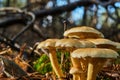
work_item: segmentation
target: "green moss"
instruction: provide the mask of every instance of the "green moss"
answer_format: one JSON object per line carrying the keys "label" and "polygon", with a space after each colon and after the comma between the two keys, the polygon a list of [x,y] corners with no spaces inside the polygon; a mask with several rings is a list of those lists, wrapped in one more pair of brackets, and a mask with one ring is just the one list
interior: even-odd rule
{"label": "green moss", "polygon": [[[51,72],[52,70],[51,62],[50,62],[49,58],[46,54],[42,54],[41,57],[34,62],[33,67],[35,70],[42,74],[44,74],[48,72]],[[70,54],[67,52],[61,53],[63,52],[58,51],[57,54],[58,61],[64,73],[65,72],[69,72],[70,64]],[[63,55],[63,58],[60,56]],[[62,58],[63,60],[64,61],[61,60]],[[61,61],[62,61],[62,62],[61,63]]]}
{"label": "green moss", "polygon": [[43,54],[39,59],[34,62],[33,68],[37,71],[42,74],[44,74],[48,72],[52,71],[52,67],[48,56],[45,54]]}

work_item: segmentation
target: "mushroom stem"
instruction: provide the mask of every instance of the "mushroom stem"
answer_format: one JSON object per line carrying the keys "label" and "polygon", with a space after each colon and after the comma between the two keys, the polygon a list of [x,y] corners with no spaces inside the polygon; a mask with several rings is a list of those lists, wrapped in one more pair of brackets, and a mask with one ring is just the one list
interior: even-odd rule
{"label": "mushroom stem", "polygon": [[87,74],[88,62],[87,58],[80,58],[80,60],[79,60],[83,73],[80,74],[80,80],[86,80],[87,78]]}
{"label": "mushroom stem", "polygon": [[[71,56],[71,61],[73,65],[73,67],[75,67],[79,69],[80,71],[81,69],[80,73],[74,74],[73,75],[73,80],[86,80],[86,74],[87,76],[86,69],[88,68],[84,69],[83,68],[83,64],[80,63],[80,59],[76,58],[72,58]],[[86,67],[85,64],[84,66]]]}
{"label": "mushroom stem", "polygon": [[82,72],[79,76],[79,80],[86,80],[87,75],[86,77],[87,73],[85,71],[83,74]]}
{"label": "mushroom stem", "polygon": [[[72,66],[78,68],[82,71],[82,69],[80,65],[79,59],[77,58],[73,58],[71,57]],[[72,74],[73,76],[73,80],[79,80],[80,78],[80,73],[76,73],[78,74]],[[70,52],[71,53],[73,50]]]}
{"label": "mushroom stem", "polygon": [[79,74],[73,74],[73,80],[79,80]]}
{"label": "mushroom stem", "polygon": [[88,68],[87,76],[87,80],[96,80],[96,77],[98,73],[102,68],[106,62],[108,60],[104,58],[95,58],[93,59],[89,59]]}
{"label": "mushroom stem", "polygon": [[55,50],[51,49],[50,50],[49,56],[51,63],[52,67],[59,79],[60,77],[60,80],[64,80],[63,79],[61,79],[65,77],[59,65],[56,53],[56,50],[54,49]]}
{"label": "mushroom stem", "polygon": [[[70,57],[71,60],[73,68],[74,67],[76,67],[81,69],[82,70],[80,63],[80,60],[77,58]],[[71,48],[69,49],[70,53],[70,55],[71,57],[71,53],[75,50],[77,49],[75,48]]]}

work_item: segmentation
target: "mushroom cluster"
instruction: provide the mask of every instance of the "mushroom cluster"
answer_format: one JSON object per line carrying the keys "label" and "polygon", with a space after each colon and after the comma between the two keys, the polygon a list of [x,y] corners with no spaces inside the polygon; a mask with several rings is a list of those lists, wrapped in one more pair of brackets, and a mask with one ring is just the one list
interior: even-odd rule
{"label": "mushroom cluster", "polygon": [[73,75],[73,80],[96,80],[96,76],[98,72],[99,72],[109,59],[109,61],[110,63],[110,60],[115,59],[119,56],[117,52],[116,51],[120,49],[120,43],[116,42],[106,39],[105,39],[103,34],[97,30],[91,27],[86,26],[82,26],[80,27],[74,27],[65,31],[63,35],[64,35],[64,39],[48,39],[39,43],[36,49],[43,49],[48,51],[49,52],[49,56],[51,63],[53,69],[57,76],[60,80],[64,80],[65,76],[66,77],[61,68],[58,62],[56,54],[56,50],[59,50],[64,53],[65,52],[69,52],[70,54],[70,58],[71,64],[69,73]]}

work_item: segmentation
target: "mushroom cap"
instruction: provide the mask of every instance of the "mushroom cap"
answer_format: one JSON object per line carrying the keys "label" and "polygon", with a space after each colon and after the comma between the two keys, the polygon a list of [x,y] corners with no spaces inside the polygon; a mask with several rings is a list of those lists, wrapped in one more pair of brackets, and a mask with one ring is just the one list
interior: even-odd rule
{"label": "mushroom cap", "polygon": [[120,43],[119,42],[115,42],[116,48],[119,49],[120,49]]}
{"label": "mushroom cap", "polygon": [[70,71],[68,72],[71,74],[77,74],[82,73],[84,72],[80,69],[75,67],[71,67]]}
{"label": "mushroom cap", "polygon": [[96,48],[83,48],[75,50],[71,53],[71,57],[76,58],[86,57],[97,58],[116,58],[120,55],[115,51],[110,49]]}
{"label": "mushroom cap", "polygon": [[104,35],[102,33],[95,29],[91,27],[83,26],[79,27],[76,27],[69,29],[64,32],[64,36],[66,37],[73,38],[71,37],[76,38],[84,39],[89,38],[104,38]]}
{"label": "mushroom cap", "polygon": [[89,48],[96,47],[96,45],[90,41],[86,40],[78,40],[86,47],[84,48]]}
{"label": "mushroom cap", "polygon": [[110,39],[104,39],[101,38],[97,39],[88,39],[86,40],[90,41],[96,45],[97,47],[101,48],[105,48],[116,49],[117,46],[114,41],[108,40]]}
{"label": "mushroom cap", "polygon": [[51,47],[55,47],[55,44],[58,39],[47,39],[47,40],[40,42],[36,48],[36,49],[45,48]]}
{"label": "mushroom cap", "polygon": [[70,47],[77,48],[84,47],[84,45],[80,43],[80,41],[76,39],[61,39],[57,41],[55,45],[55,47]]}
{"label": "mushroom cap", "polygon": [[87,40],[92,42],[93,43],[97,45],[102,44],[106,44],[115,45],[114,42],[108,39],[99,38],[97,39],[87,39]]}

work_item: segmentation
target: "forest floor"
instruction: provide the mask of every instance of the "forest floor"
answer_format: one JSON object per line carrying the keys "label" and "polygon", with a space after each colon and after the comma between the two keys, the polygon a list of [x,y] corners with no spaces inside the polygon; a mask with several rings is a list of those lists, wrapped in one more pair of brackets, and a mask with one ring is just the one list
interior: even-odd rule
{"label": "forest floor", "polygon": [[[31,53],[29,54],[27,53],[26,55],[24,52],[26,46],[24,45],[22,46],[20,51],[19,52],[11,49],[11,48],[2,43],[0,43],[0,80],[58,80],[54,72],[53,71],[45,73],[46,74],[42,74],[35,70],[33,66],[34,61],[38,59],[40,57],[34,53],[35,54]],[[105,67],[101,70],[97,76],[97,80],[120,80],[120,56],[114,63],[110,65]],[[65,80],[72,80],[72,76],[68,73],[67,74],[66,73],[67,77]],[[27,51],[29,52],[29,50]]]}

